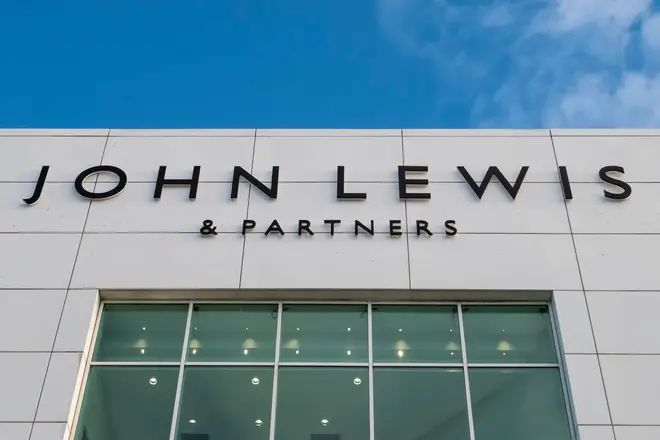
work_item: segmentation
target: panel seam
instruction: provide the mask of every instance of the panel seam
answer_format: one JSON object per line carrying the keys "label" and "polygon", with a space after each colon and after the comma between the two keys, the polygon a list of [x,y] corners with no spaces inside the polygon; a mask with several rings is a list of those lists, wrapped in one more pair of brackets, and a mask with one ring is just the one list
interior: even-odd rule
{"label": "panel seam", "polygon": [[[43,395],[49,372],[54,350],[56,345],[57,339],[68,297],[69,291],[74,275],[76,266],[85,232],[85,230],[92,204],[91,198],[88,203],[88,207],[76,252],[62,306],[60,312],[60,314],[51,349],[46,366],[44,377],[37,402],[28,439],[31,440],[34,426]],[[107,147],[110,137],[110,129],[108,129],[99,165],[102,165]],[[92,191],[95,192],[96,186],[98,182],[99,175],[97,172]],[[68,424],[68,420],[63,423]],[[84,361],[81,355],[81,361]],[[69,430],[72,427],[68,426]],[[73,389],[72,391],[72,396],[73,398]]]}
{"label": "panel seam", "polygon": [[[411,263],[410,260],[410,250],[409,227],[410,227],[408,219],[408,203],[406,199],[404,199],[404,207],[406,228],[405,229],[406,242],[407,254],[407,266],[408,278],[409,290],[412,290]],[[401,139],[402,165],[406,166],[405,165],[405,156],[404,139],[403,130],[402,128],[400,133]]]}
{"label": "panel seam", "polygon": [[[243,270],[244,266],[245,252],[246,247],[247,235],[243,235],[243,240],[239,278],[237,296],[242,286]],[[254,133],[252,154],[252,158],[250,168],[250,174],[254,174],[254,160],[256,152],[256,145],[258,128],[255,128]],[[248,185],[248,193],[246,211],[245,220],[247,220],[249,216],[250,203],[251,195],[251,191],[252,185]]]}
{"label": "panel seam", "polygon": [[[595,350],[600,375],[609,418],[614,440],[617,440],[613,424],[613,420],[604,377],[596,340],[589,306],[586,295],[585,285],[580,263],[576,244],[568,208],[568,202],[564,196],[564,205],[573,247],[579,276],[582,288],[583,297],[585,304]],[[549,130],[550,138],[558,174],[559,172],[559,164],[553,137],[552,130]],[[570,373],[569,375],[569,383],[570,381]],[[576,415],[576,423],[577,421],[577,413]]]}

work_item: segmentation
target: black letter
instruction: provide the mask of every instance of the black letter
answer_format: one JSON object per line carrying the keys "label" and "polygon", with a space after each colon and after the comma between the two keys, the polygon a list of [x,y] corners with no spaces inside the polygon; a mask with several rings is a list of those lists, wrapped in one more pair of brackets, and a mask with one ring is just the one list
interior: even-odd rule
{"label": "black letter", "polygon": [[572,192],[568,175],[567,170],[565,166],[559,166],[560,175],[560,179],[565,199],[568,200],[572,199]]}
{"label": "black letter", "polygon": [[252,230],[256,226],[256,222],[252,220],[247,219],[243,221],[242,231],[242,235],[245,235],[247,230],[249,229]]}
{"label": "black letter", "polygon": [[194,166],[193,169],[192,178],[188,179],[165,179],[166,166],[160,166],[159,169],[154,195],[154,199],[160,199],[164,185],[190,185],[189,198],[195,200],[198,187],[201,166]]}
{"label": "black letter", "polygon": [[390,235],[393,236],[400,236],[402,235],[401,228],[401,220],[391,220],[389,221],[390,231]]}
{"label": "black letter", "polygon": [[444,226],[445,224],[445,231],[446,235],[451,236],[453,236],[457,234],[457,230],[454,225],[455,225],[455,220],[446,220]]}
{"label": "black letter", "polygon": [[278,231],[281,235],[284,235],[284,232],[280,226],[277,220],[273,220],[272,222],[267,229],[265,233],[265,235],[269,235],[270,233],[274,231]]}
{"label": "black letter", "polygon": [[270,189],[250,174],[240,166],[235,166],[233,176],[231,192],[231,198],[235,200],[238,196],[239,182],[240,177],[243,177],[271,199],[276,199],[278,190],[279,166],[272,166],[271,188]]}
{"label": "black letter", "polygon": [[417,220],[416,223],[417,236],[421,235],[421,231],[427,232],[426,233],[430,236],[434,235],[433,234],[428,228],[428,222],[424,220]]}
{"label": "black letter", "polygon": [[523,166],[513,187],[509,183],[507,180],[496,166],[490,166],[488,169],[480,186],[476,184],[474,180],[463,166],[458,166],[457,168],[466,181],[478,197],[480,199],[481,199],[492,177],[495,176],[500,182],[505,189],[514,200],[522,184],[529,167],[527,166]]}
{"label": "black letter", "polygon": [[39,199],[42,192],[49,169],[49,166],[42,166],[40,173],[33,195],[29,198],[23,199],[24,202],[29,205],[36,203]]}
{"label": "black letter", "polygon": [[357,220],[355,222],[355,235],[358,235],[358,229],[360,228],[364,230],[371,235],[374,235],[374,220],[371,220],[370,223],[371,228],[366,227],[364,224]]}
{"label": "black letter", "polygon": [[406,179],[406,172],[428,172],[428,166],[399,166],[398,169],[399,195],[401,199],[430,199],[431,197],[430,193],[408,193],[406,187],[408,185],[428,185],[428,179]]}
{"label": "black letter", "polygon": [[334,229],[335,224],[340,224],[341,222],[341,220],[324,220],[325,225],[326,224],[330,224],[330,235],[333,236],[335,232],[335,227]]}
{"label": "black letter", "polygon": [[[127,183],[127,176],[125,172],[118,167],[105,165],[91,167],[85,170],[78,175],[75,181],[74,185],[77,192],[84,197],[95,200],[106,199],[117,195],[124,189]],[[84,180],[91,175],[100,172],[111,172],[115,174],[119,177],[119,181],[116,187],[108,191],[100,193],[93,193],[86,190],[83,185]]]}
{"label": "black letter", "polygon": [[303,230],[309,233],[309,235],[314,235],[314,232],[309,228],[311,224],[312,223],[308,220],[299,220],[298,229],[298,236],[302,235]]}
{"label": "black letter", "polygon": [[624,169],[619,166],[607,166],[602,168],[599,172],[599,177],[607,183],[620,187],[624,191],[621,193],[614,193],[604,190],[605,197],[610,199],[621,200],[627,198],[631,195],[632,191],[630,185],[623,181],[618,179],[616,179],[607,175],[608,172],[616,172],[624,174]]}
{"label": "black letter", "polygon": [[337,199],[366,199],[367,197],[366,193],[345,193],[345,177],[344,166],[337,166]]}

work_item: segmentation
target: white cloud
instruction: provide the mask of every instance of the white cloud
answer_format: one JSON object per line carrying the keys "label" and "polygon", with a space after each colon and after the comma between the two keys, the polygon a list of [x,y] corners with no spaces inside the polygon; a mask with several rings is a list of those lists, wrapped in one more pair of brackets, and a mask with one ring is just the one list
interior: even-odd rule
{"label": "white cloud", "polygon": [[660,126],[660,14],[654,14],[652,0],[477,0],[470,2],[459,0],[378,0],[380,24],[386,36],[402,51],[429,61],[438,74],[443,87],[457,87],[474,101],[472,116],[474,126],[592,126],[601,127],[614,126],[643,127]]}

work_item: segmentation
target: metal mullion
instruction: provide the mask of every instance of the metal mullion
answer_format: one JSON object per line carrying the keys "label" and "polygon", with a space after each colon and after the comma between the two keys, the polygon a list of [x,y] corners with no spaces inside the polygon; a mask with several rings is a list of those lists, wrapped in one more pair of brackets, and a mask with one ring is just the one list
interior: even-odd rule
{"label": "metal mullion", "polygon": [[342,362],[282,362],[278,366],[289,367],[369,367],[369,362],[354,362],[352,363]]}
{"label": "metal mullion", "polygon": [[274,362],[217,362],[211,361],[207,362],[203,361],[187,361],[183,364],[186,366],[238,366],[257,367],[274,366]]}
{"label": "metal mullion", "polygon": [[553,363],[545,363],[547,364],[540,363],[536,364],[516,363],[468,363],[468,367],[473,368],[557,368],[561,365]]}
{"label": "metal mullion", "polygon": [[180,403],[182,391],[182,385],[184,373],[184,368],[189,340],[193,308],[193,302],[189,301],[188,313],[186,321],[186,325],[184,337],[183,346],[181,353],[181,358],[179,364],[179,371],[172,418],[169,440],[175,440],[176,435]]}
{"label": "metal mullion", "polygon": [[458,303],[457,310],[458,308],[459,331],[460,336],[462,357],[465,386],[467,410],[469,429],[470,440],[475,440],[475,431],[473,413],[472,409],[471,394],[468,366],[466,344],[463,319],[462,305]]}
{"label": "metal mullion", "polygon": [[548,307],[550,317],[551,327],[557,360],[558,362],[557,366],[559,370],[565,404],[569,421],[571,435],[573,439],[577,439],[579,436],[577,432],[577,422],[574,416],[575,414],[566,376],[566,368],[564,364],[564,359],[562,354],[561,343],[558,332],[555,313],[555,307]]}
{"label": "metal mullion", "polygon": [[155,305],[183,304],[188,304],[191,302],[188,300],[168,300],[164,299],[160,300],[138,299],[112,299],[110,300],[104,300],[103,303],[106,304],[134,305],[138,304]]}
{"label": "metal mullion", "polygon": [[160,362],[156,361],[152,362],[146,361],[97,361],[89,363],[92,366],[179,366],[181,362]]}
{"label": "metal mullion", "polygon": [[75,438],[75,433],[82,407],[82,403],[87,386],[87,382],[90,370],[93,364],[91,360],[93,359],[95,349],[105,302],[100,300],[95,319],[91,342],[88,354],[85,359],[86,365],[81,382],[79,393],[76,403],[76,407],[72,421],[72,426],[70,426],[71,434],[71,438]]}
{"label": "metal mullion", "polygon": [[393,367],[412,368],[410,367],[419,368],[439,368],[462,368],[464,363],[395,363],[381,362],[377,362],[372,365],[375,367]]}
{"label": "metal mullion", "polygon": [[275,436],[275,430],[276,410],[278,387],[278,375],[280,354],[281,336],[281,331],[283,316],[283,306],[282,302],[278,302],[278,308],[276,330],[276,342],[275,351],[273,385],[271,404],[270,426],[269,435],[269,440],[274,440]]}
{"label": "metal mullion", "polygon": [[367,306],[368,308],[368,366],[369,388],[369,412],[370,434],[370,440],[375,440],[375,422],[374,389],[374,373],[373,350],[373,329],[372,308],[372,304],[370,301]]}

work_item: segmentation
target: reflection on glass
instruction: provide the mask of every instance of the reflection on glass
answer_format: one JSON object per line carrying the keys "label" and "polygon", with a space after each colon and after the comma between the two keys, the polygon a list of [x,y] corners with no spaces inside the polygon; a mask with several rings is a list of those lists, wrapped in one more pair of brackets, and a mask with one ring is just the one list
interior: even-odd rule
{"label": "reflection on glass", "polygon": [[283,312],[280,357],[281,362],[303,362],[307,361],[330,362],[368,362],[367,306],[337,306],[327,305],[325,306],[285,306]]}
{"label": "reflection on glass", "polygon": [[513,369],[469,368],[471,398],[475,428],[476,439],[497,440],[525,439],[542,440],[571,440],[566,405],[563,395],[559,370],[554,368],[519,368]]}
{"label": "reflection on glass", "polygon": [[208,439],[257,440],[267,440],[269,435],[273,382],[273,368],[237,367],[186,367],[184,375],[183,390],[177,433],[177,439],[194,438],[206,435]]}
{"label": "reflection on glass", "polygon": [[549,312],[547,306],[463,306],[463,318],[468,362],[501,363],[556,363],[556,355]]}
{"label": "reflection on glass", "polygon": [[158,440],[168,439],[171,426],[179,367],[126,367],[93,366],[90,370],[75,438],[77,440],[92,440],[99,439],[116,440],[123,439]]}
{"label": "reflection on glass", "polygon": [[463,369],[409,368],[386,368],[378,367],[374,371],[375,438],[379,440],[433,440],[438,439],[469,440],[469,430]]}
{"label": "reflection on glass", "polygon": [[367,368],[283,367],[279,369],[275,440],[308,440],[325,435],[335,436],[341,440],[369,440],[369,381]]}
{"label": "reflection on glass", "polygon": [[277,305],[195,305],[193,311],[187,355],[187,361],[262,362],[273,362],[274,358],[276,339],[277,315]]}
{"label": "reflection on glass", "polygon": [[187,304],[175,305],[117,305],[111,304],[104,307],[96,344],[93,361],[180,361],[183,344],[188,308]]}
{"label": "reflection on glass", "polygon": [[373,352],[374,362],[462,362],[457,310],[454,306],[374,306],[372,308],[373,330]]}

